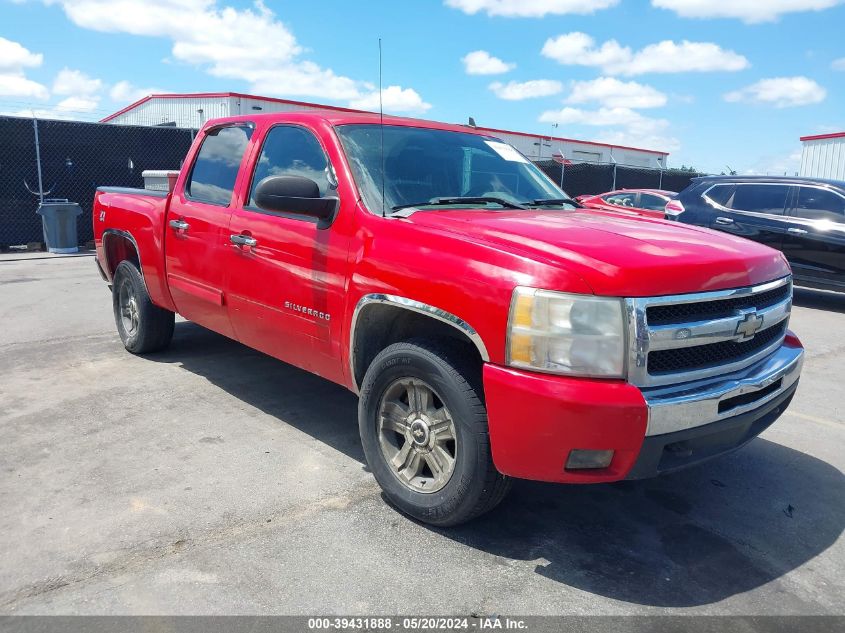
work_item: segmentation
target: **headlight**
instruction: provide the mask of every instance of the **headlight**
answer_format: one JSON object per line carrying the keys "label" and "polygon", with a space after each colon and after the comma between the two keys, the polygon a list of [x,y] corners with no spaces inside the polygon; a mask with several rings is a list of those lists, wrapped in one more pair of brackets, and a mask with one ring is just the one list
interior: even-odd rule
{"label": "headlight", "polygon": [[622,299],[570,294],[517,286],[514,292],[510,310],[507,350],[507,361],[510,366],[561,374],[598,377],[624,377],[626,349]]}

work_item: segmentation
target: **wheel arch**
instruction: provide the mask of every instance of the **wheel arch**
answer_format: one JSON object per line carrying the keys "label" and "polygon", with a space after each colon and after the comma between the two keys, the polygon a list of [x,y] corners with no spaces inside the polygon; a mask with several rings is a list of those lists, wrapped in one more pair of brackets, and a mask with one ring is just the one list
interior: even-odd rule
{"label": "wheel arch", "polygon": [[349,350],[350,373],[354,392],[358,392],[368,367],[377,354],[390,344],[416,336],[443,337],[464,343],[476,354],[479,365],[490,360],[487,349],[479,333],[468,323],[452,313],[423,302],[395,295],[377,293],[364,295],[357,303],[350,323]]}
{"label": "wheel arch", "polygon": [[141,264],[140,255],[136,240],[129,232],[116,229],[105,229],[102,234],[103,250],[103,254],[105,266],[105,272],[109,280],[113,281],[115,272],[121,261],[128,260],[135,264],[141,274],[143,280],[143,272]]}

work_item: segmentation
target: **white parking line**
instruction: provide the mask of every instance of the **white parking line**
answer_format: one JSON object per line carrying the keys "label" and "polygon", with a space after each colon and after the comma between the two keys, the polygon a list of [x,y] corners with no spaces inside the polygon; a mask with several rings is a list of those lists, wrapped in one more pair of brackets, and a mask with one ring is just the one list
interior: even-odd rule
{"label": "white parking line", "polygon": [[845,423],[818,417],[790,410],[786,410],[785,415],[786,415],[802,419],[808,421],[830,426],[841,428],[845,425]]}

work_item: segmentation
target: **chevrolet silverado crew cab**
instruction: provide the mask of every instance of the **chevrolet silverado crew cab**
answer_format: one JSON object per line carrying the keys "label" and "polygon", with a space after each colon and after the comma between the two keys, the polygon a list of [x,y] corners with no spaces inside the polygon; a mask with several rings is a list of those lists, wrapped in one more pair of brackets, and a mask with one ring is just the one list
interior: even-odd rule
{"label": "chevrolet silverado crew cab", "polygon": [[492,508],[505,496],[511,477],[567,483],[607,482],[672,472],[745,445],[782,414],[795,393],[803,360],[802,344],[787,327],[793,301],[790,268],[780,252],[733,235],[656,219],[581,209],[512,146],[473,128],[422,121],[346,112],[312,112],[235,117],[208,122],[199,133],[170,192],[101,188],[96,194],[93,217],[99,267],[112,288],[115,323],[126,350],[139,355],[166,348],[174,332],[175,314],[359,393],[358,425],[368,466],[392,504],[416,518],[437,525],[457,525]]}

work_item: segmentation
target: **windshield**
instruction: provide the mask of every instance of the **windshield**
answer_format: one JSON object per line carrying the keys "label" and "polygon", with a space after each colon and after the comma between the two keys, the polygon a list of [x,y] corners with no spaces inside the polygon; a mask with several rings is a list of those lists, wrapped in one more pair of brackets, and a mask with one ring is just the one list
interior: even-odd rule
{"label": "windshield", "polygon": [[[380,214],[383,207],[388,213],[404,206],[427,204],[441,198],[493,198],[518,205],[539,200],[558,200],[569,197],[551,182],[546,175],[511,146],[495,138],[460,132],[400,126],[369,124],[340,125],[337,130],[346,152],[364,202],[370,211]],[[384,207],[382,203],[382,164],[384,173]],[[384,159],[381,149],[383,133]]]}

